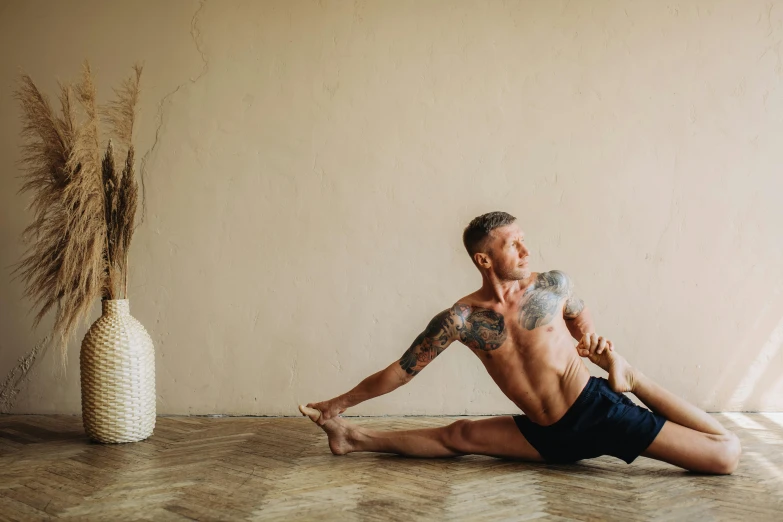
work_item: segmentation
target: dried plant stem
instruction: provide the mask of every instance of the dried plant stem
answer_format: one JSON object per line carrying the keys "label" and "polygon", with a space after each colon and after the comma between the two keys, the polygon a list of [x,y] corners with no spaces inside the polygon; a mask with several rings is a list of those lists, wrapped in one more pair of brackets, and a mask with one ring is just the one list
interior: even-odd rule
{"label": "dried plant stem", "polygon": [[[85,321],[97,297],[108,299],[127,298],[128,252],[132,235],[138,192],[133,166],[134,152],[131,141],[139,92],[141,66],[134,66],[134,75],[115,90],[116,98],[103,108],[98,107],[95,87],[89,65],[85,63],[82,80],[74,86],[60,84],[61,115],[57,115],[46,97],[39,91],[30,77],[23,74],[16,96],[22,106],[22,135],[25,140],[22,150],[23,184],[20,192],[31,192],[34,218],[23,234],[31,244],[13,272],[26,284],[25,295],[33,300],[33,307],[39,309],[34,322],[34,328],[51,309],[56,308],[52,339],[57,346],[64,367],[68,339],[79,324]],[[99,127],[101,117],[108,123],[126,160],[121,173],[116,169],[114,144],[110,139],[105,154],[101,154]],[[80,122],[77,118],[74,96],[84,113]]]}

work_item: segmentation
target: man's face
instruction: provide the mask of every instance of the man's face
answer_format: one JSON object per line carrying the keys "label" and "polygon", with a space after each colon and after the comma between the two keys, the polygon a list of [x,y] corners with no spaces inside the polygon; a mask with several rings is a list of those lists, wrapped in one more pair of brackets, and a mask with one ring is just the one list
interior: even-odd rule
{"label": "man's face", "polygon": [[491,261],[494,272],[501,280],[521,280],[530,276],[529,259],[530,253],[524,242],[524,234],[516,223],[497,228],[490,232],[490,237],[487,243],[487,253]]}

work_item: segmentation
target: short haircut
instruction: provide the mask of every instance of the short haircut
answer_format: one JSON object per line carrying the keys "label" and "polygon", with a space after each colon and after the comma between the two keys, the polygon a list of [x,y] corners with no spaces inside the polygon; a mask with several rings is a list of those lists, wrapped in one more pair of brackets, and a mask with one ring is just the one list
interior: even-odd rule
{"label": "short haircut", "polygon": [[465,229],[463,233],[463,243],[472,260],[475,254],[483,250],[490,233],[494,229],[514,223],[517,218],[505,212],[496,211],[481,215],[473,219]]}

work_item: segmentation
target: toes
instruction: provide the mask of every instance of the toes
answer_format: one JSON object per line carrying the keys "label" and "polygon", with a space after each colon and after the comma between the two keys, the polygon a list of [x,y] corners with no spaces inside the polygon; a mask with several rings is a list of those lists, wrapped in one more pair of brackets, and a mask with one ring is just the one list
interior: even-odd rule
{"label": "toes", "polygon": [[320,421],[321,413],[319,410],[308,407],[307,406],[299,405],[299,411],[304,415],[310,418],[311,421],[317,422],[319,419]]}

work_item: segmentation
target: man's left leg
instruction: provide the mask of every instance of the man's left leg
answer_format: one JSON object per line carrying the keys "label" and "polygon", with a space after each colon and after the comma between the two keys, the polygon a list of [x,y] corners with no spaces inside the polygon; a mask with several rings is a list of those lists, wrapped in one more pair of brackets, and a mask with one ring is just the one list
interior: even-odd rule
{"label": "man's left leg", "polygon": [[412,430],[382,431],[363,428],[352,424],[340,417],[331,418],[320,427],[328,434],[330,449],[334,454],[341,455],[353,452],[381,452],[413,457],[451,457],[463,455],[474,454],[528,461],[544,461],[540,455],[524,437],[511,416],[500,416],[475,421],[462,419],[444,427]]}
{"label": "man's left leg", "polygon": [[647,376],[631,367],[624,358],[615,352],[606,351],[598,358],[590,357],[592,361],[609,373],[609,379],[612,389],[617,392],[630,392],[637,396],[649,409],[667,419],[663,427],[652,443],[642,455],[667,462],[692,471],[719,474],[730,474],[736,469],[741,452],[741,446],[738,438],[707,413],[660,386]]}
{"label": "man's left leg", "polygon": [[643,374],[638,375],[632,392],[649,408],[667,419],[661,431],[643,455],[652,458],[665,461],[693,471],[720,474],[731,474],[737,467],[741,453],[741,445],[738,437],[725,428],[707,413],[665,389]]}

